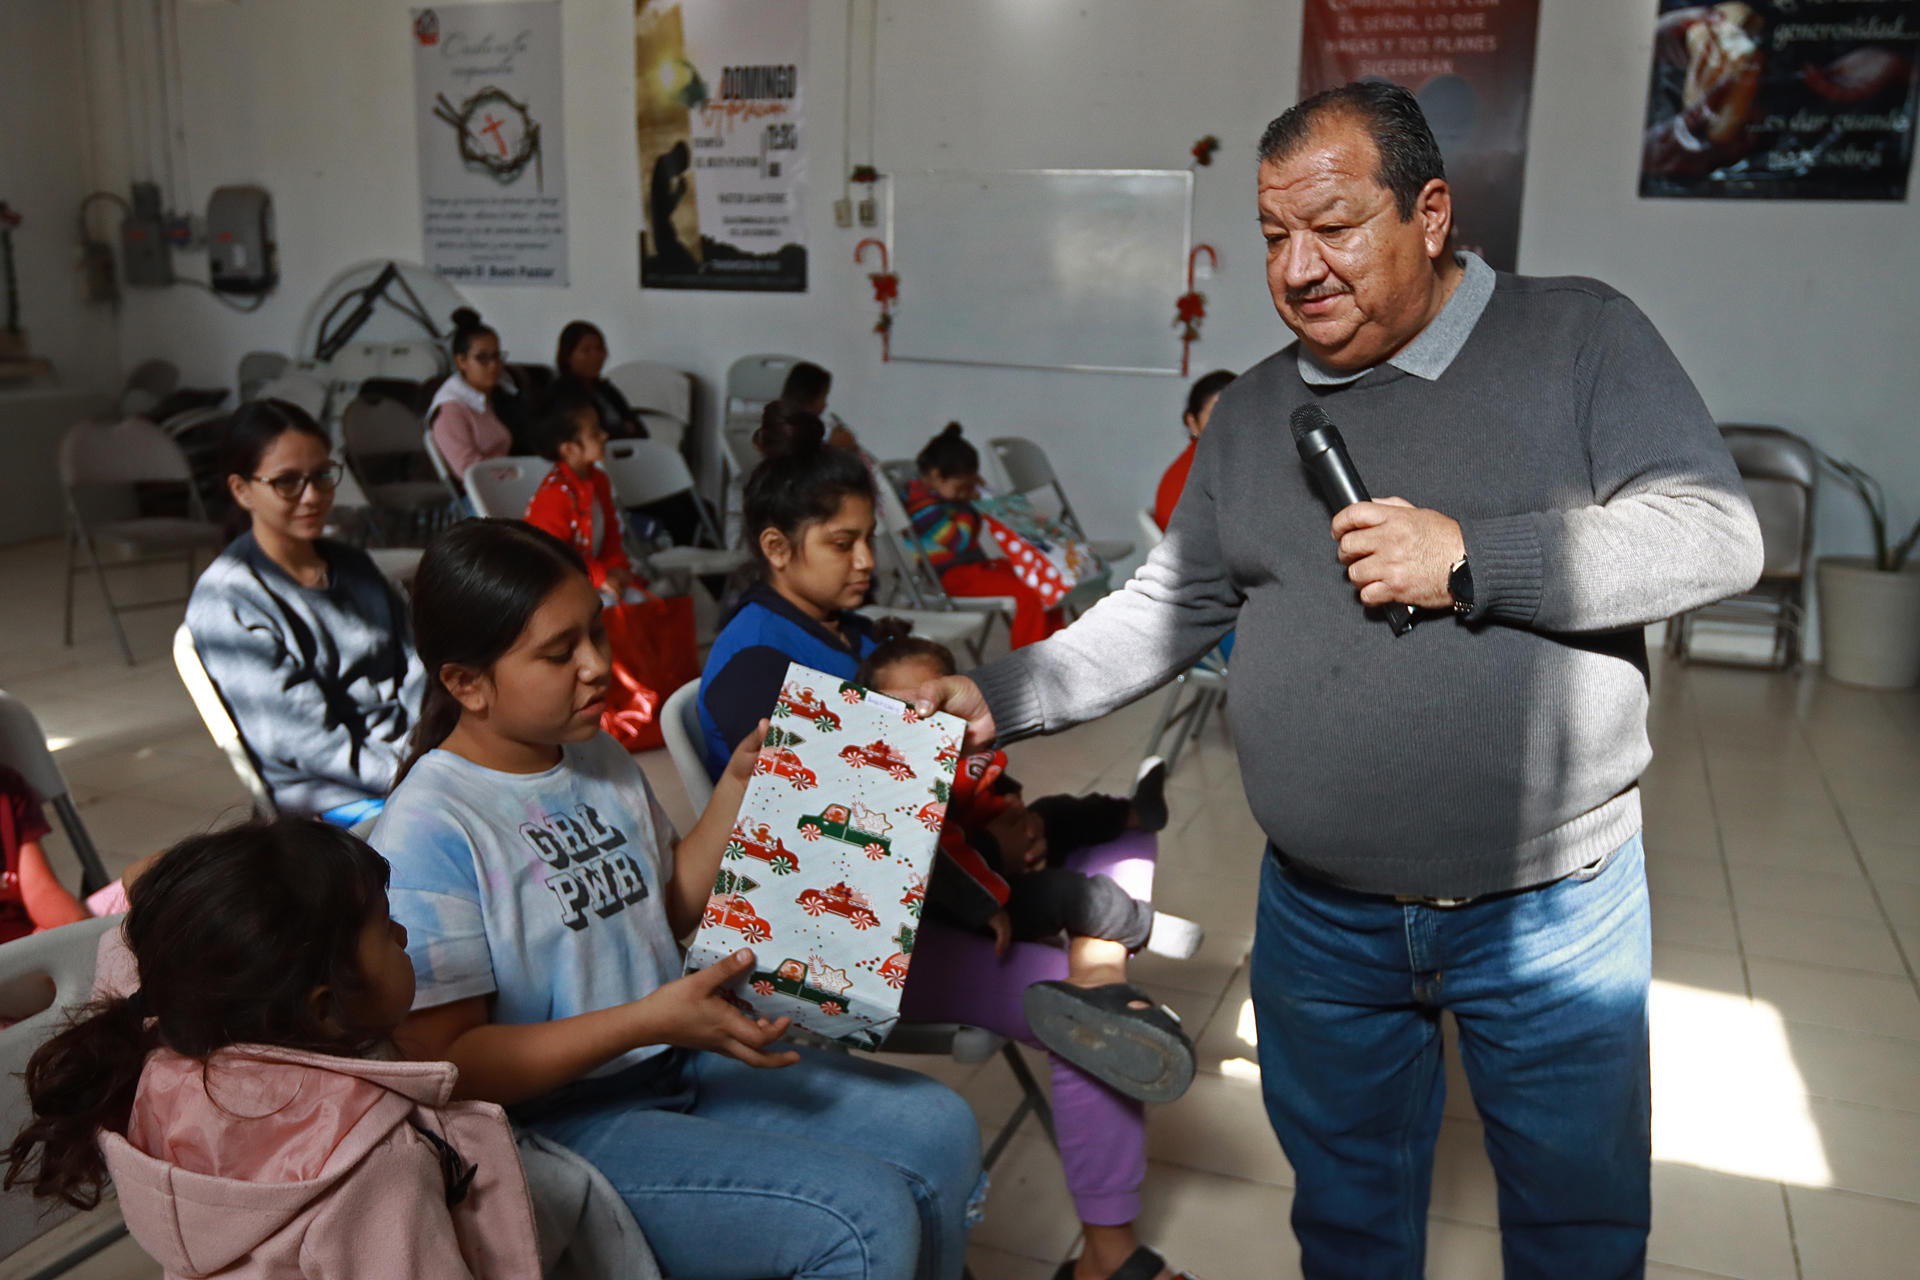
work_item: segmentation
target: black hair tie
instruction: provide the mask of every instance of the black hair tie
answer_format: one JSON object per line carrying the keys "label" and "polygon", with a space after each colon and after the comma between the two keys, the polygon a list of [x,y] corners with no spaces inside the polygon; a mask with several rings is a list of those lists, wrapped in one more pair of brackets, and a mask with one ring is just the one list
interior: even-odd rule
{"label": "black hair tie", "polygon": [[129,1012],[142,1021],[153,1017],[144,989],[142,988],[134,991],[124,998],[124,1003]]}

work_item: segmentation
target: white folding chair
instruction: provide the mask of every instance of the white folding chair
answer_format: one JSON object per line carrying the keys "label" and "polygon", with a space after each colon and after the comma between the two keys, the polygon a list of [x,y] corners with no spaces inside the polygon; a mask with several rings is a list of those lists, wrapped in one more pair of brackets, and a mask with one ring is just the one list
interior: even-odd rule
{"label": "white folding chair", "polygon": [[1164,532],[1156,521],[1154,511],[1144,508],[1137,512],[1137,516],[1144,549],[1150,552],[1155,547],[1164,539]]}
{"label": "white folding chair", "polygon": [[205,727],[252,798],[255,812],[269,818],[277,814],[277,807],[258,767],[258,762],[242,737],[238,727],[198,653],[192,635],[183,622],[175,631],[172,649],[176,669]]}
{"label": "white folding chair", "polygon": [[529,502],[554,464],[535,456],[510,456],[473,463],[468,469],[465,477],[466,491],[477,515],[484,518],[524,519]]}
{"label": "white folding chair", "polygon": [[768,403],[779,398],[786,379],[794,365],[802,362],[800,357],[776,354],[757,354],[740,357],[730,365],[726,377],[725,391],[726,397],[725,414],[730,417],[749,412],[757,420],[760,410]]}
{"label": "white folding chair", "polygon": [[1121,540],[1094,540],[1088,537],[1043,449],[1036,443],[1021,437],[997,437],[988,441],[1012,493],[1029,494],[1045,489],[1051,490],[1058,508],[1061,521],[1076,534],[1104,562],[1110,564],[1133,554],[1134,544]]}
{"label": "white folding chair", "polygon": [[698,716],[697,698],[701,681],[697,677],[673,691],[663,705],[660,720],[664,741],[687,796],[693,813],[697,816],[704,811],[711,797],[712,783],[707,772],[703,748],[703,733]]}
{"label": "white folding chair", "polygon": [[257,398],[260,388],[284,374],[291,365],[290,357],[278,352],[258,350],[245,353],[237,364],[236,383],[239,401],[243,403]]}
{"label": "white folding chair", "polygon": [[0,690],[0,761],[20,775],[41,803],[54,811],[82,868],[81,896],[92,894],[111,882],[94,844],[82,820],[36,716],[17,698]]}
{"label": "white folding chair", "polygon": [[[100,589],[123,658],[130,667],[136,663],[119,616],[124,611],[184,604],[186,596],[124,604],[114,601],[106,571],[178,561],[184,565],[186,589],[190,594],[196,574],[196,552],[217,552],[223,540],[220,527],[208,520],[187,457],[179,445],[155,424],[137,417],[111,424],[87,422],[70,429],[59,443],[58,468],[65,497],[67,569],[63,642],[73,645],[74,578],[90,569]],[[139,516],[135,505],[134,486],[156,483],[177,484],[185,488],[189,516]],[[102,498],[115,502],[115,518],[88,519],[89,507],[99,517]],[[99,543],[107,543],[125,553],[111,560],[101,559]]]}
{"label": "white folding chair", "polygon": [[950,649],[964,648],[976,665],[983,661],[985,648],[995,614],[955,609],[949,611],[888,606],[874,606],[856,610],[863,616],[875,621],[885,617],[900,618],[912,624],[913,634],[943,645]]}
{"label": "white folding chair", "polygon": [[328,399],[328,385],[308,371],[290,369],[258,386],[254,399],[277,400],[294,405],[304,411],[317,422],[324,422]]}
{"label": "white folding chair", "polygon": [[423,341],[403,341],[386,344],[380,377],[420,382],[449,372],[450,361],[443,344]]}
{"label": "white folding chair", "polygon": [[665,415],[684,425],[692,420],[692,383],[689,374],[664,364],[648,361],[629,361],[613,368],[604,375],[635,410],[644,414]]}
{"label": "white folding chair", "polygon": [[[0,946],[0,1017],[20,1018],[0,1031],[0,1123],[11,1136],[33,1118],[23,1076],[31,1055],[91,999],[101,935],[118,926],[123,917],[117,915],[83,921],[28,936]],[[124,1237],[127,1229],[112,1199],[85,1213],[61,1202],[38,1202],[24,1186],[0,1195],[0,1256],[6,1259],[8,1274],[39,1280],[65,1273]]]}
{"label": "white folding chair", "polygon": [[[624,509],[638,508],[694,489],[694,479],[682,455],[658,440],[628,440],[609,441],[601,466],[609,477],[618,505]],[[749,557],[745,551],[686,546],[676,546],[647,552],[644,558],[654,570],[664,573],[688,573],[696,576],[727,575],[742,567]],[[700,521],[714,542],[720,541],[717,532],[712,529],[706,512],[701,505]]]}
{"label": "white folding chair", "polygon": [[[430,529],[441,522],[459,493],[417,415],[396,399],[355,397],[347,405],[340,422],[343,451],[371,505]],[[413,478],[430,469],[436,479]],[[423,454],[429,463],[424,470],[418,463]]]}

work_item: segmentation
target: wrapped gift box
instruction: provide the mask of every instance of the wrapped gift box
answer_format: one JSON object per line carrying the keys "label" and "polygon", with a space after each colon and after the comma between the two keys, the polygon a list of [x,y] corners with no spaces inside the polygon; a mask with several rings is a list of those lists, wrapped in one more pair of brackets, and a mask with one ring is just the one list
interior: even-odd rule
{"label": "wrapped gift box", "polygon": [[1058,522],[1039,513],[1024,494],[987,497],[976,503],[989,535],[1024,583],[1038,591],[1046,607],[1053,608],[1078,587],[1096,582],[1103,592],[1109,572],[1094,553]]}
{"label": "wrapped gift box", "polygon": [[909,705],[795,663],[789,667],[699,930],[688,947],[688,970],[706,967],[746,944],[757,960],[732,993],[755,1016],[785,1017],[821,1035],[875,1048],[898,1017],[898,1007],[965,725],[946,713],[921,718]]}

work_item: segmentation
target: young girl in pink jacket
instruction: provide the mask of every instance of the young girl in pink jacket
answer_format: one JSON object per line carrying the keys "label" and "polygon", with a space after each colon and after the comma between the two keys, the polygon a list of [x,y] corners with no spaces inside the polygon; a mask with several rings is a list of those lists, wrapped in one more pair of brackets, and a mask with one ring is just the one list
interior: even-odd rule
{"label": "young girl in pink jacket", "polygon": [[5,1182],[89,1208],[110,1177],[133,1238],[174,1277],[410,1277],[443,1280],[539,1276],[540,1266],[528,1189],[504,1113],[488,1103],[450,1101],[457,1073],[450,1063],[394,1062],[389,1035],[409,1011],[415,990],[404,930],[387,914],[387,863],[353,835],[314,820],[284,819],[187,839],[158,858],[136,887],[123,932],[138,974],[138,990],[98,1004],[36,1052],[25,1075],[35,1118],[12,1142]]}

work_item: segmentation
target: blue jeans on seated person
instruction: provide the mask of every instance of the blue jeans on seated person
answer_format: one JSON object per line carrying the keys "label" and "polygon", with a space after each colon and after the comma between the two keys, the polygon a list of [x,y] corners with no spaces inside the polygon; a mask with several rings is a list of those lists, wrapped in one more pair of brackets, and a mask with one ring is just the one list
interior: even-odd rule
{"label": "blue jeans on seated person", "polygon": [[966,1252],[966,1215],[981,1172],[978,1125],[966,1101],[936,1080],[861,1057],[802,1049],[798,1065],[764,1071],[716,1054],[672,1051],[613,1076],[578,1082],[513,1110],[513,1117],[592,1162],[625,1199],[665,1274],[679,1280],[759,1280],[774,1276],[860,1280],[958,1280]]}
{"label": "blue jeans on seated person", "polygon": [[1298,1177],[1291,1216],[1309,1280],[1416,1280],[1423,1275],[1428,1202],[1445,1092],[1440,1013],[1454,1013],[1462,1058],[1497,1179],[1506,1280],[1618,1280],[1643,1276],[1650,1215],[1650,1126],[1647,1004],[1651,974],[1649,915],[1641,838],[1637,834],[1600,864],[1544,887],[1444,908],[1346,892],[1289,869],[1271,849],[1265,858],[1251,976],[1264,1097],[1270,1120]]}

